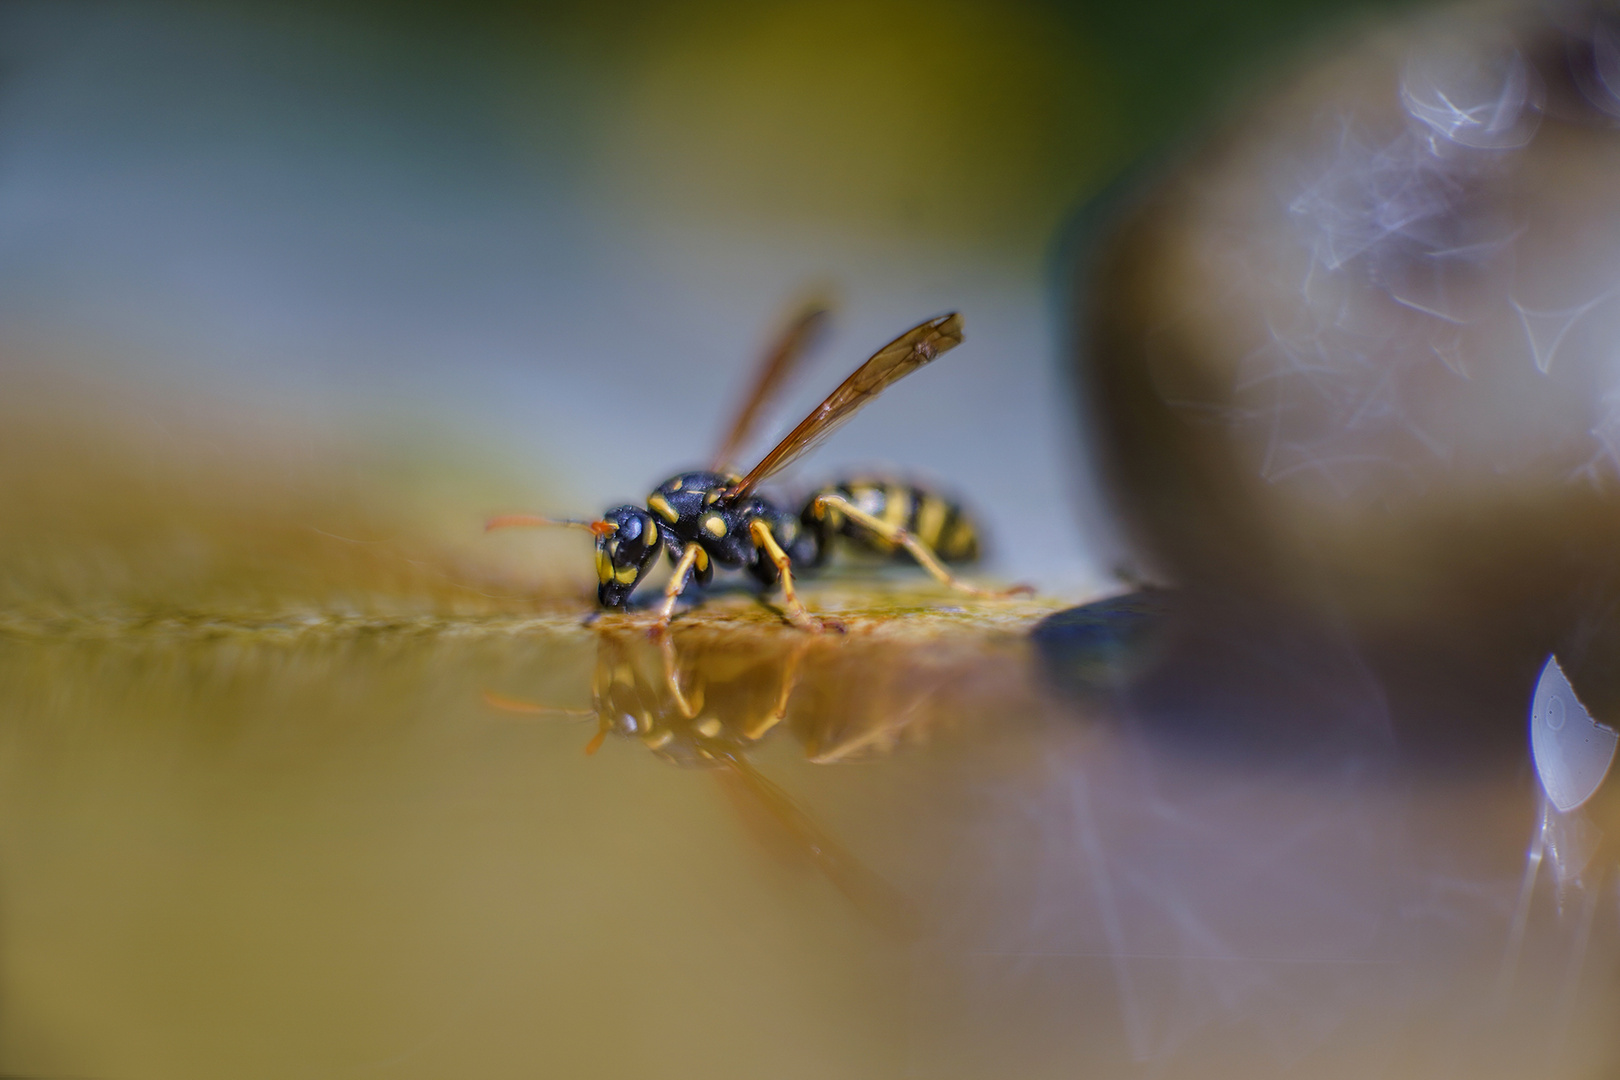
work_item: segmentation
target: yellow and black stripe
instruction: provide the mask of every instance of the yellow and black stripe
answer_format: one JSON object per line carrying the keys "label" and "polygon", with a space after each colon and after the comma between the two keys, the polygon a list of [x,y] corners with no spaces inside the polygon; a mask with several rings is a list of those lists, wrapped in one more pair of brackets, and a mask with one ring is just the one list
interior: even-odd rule
{"label": "yellow and black stripe", "polygon": [[957,502],[927,488],[896,479],[864,477],[842,481],[820,489],[811,496],[803,516],[804,525],[818,533],[821,541],[815,562],[825,562],[833,536],[841,536],[859,548],[881,555],[907,558],[897,544],[847,517],[834,508],[826,508],[819,518],[816,513],[816,499],[823,495],[836,495],[883,522],[904,530],[931,549],[940,560],[949,563],[966,563],[978,560],[980,553],[979,533],[970,517]]}

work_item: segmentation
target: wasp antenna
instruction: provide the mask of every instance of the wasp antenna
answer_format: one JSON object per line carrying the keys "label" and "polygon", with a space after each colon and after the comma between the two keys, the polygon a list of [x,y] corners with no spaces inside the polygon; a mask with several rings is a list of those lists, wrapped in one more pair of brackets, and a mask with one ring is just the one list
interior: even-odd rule
{"label": "wasp antenna", "polygon": [[544,706],[526,700],[508,697],[486,689],[481,692],[486,706],[506,712],[534,715],[550,715],[580,717],[594,717],[598,715],[595,709],[573,709]]}
{"label": "wasp antenna", "polygon": [[509,527],[565,527],[583,529],[599,537],[609,535],[617,529],[617,525],[603,520],[585,521],[574,519],[552,519],[534,515],[518,514],[495,516],[487,520],[485,526],[486,532]]}

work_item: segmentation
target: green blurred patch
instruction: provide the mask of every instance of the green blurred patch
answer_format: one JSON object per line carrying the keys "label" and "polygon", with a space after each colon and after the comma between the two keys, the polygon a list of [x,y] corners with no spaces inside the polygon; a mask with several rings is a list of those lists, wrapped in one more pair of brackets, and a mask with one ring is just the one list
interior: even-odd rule
{"label": "green blurred patch", "polygon": [[1124,166],[1211,117],[1305,47],[1332,39],[1369,15],[1414,7],[1412,0],[1166,0],[1127,4],[1098,0],[724,0],[527,4],[509,0],[398,3],[352,0],[338,8],[368,20],[397,49],[470,61],[504,85],[512,134],[550,168],[560,164],[609,199],[615,213],[640,205],[649,222],[748,234],[762,226],[837,230],[920,250],[965,246],[1026,256],[1043,248],[1054,225]]}
{"label": "green blurred patch", "polygon": [[626,67],[626,86],[604,134],[605,167],[619,187],[660,214],[741,224],[750,219],[778,224],[833,225],[878,239],[908,240],[930,246],[1036,245],[1119,151],[1110,111],[1111,77],[1094,49],[1067,25],[1024,4],[808,1],[771,5],[716,3],[694,12],[657,11],[654,30]]}

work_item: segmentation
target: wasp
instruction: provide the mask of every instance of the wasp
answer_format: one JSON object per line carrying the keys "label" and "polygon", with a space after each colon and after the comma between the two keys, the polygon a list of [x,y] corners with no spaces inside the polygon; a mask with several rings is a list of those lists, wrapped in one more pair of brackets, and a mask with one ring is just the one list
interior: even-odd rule
{"label": "wasp", "polygon": [[915,484],[887,479],[851,479],[816,490],[796,513],[757,492],[760,485],[824,441],[881,392],[962,342],[962,316],[953,312],[919,324],[876,351],[745,475],[730,471],[729,462],[752,429],[758,414],[814,339],[827,319],[827,309],[813,305],[794,321],[768,354],[710,469],[674,475],[651,492],[645,507],[625,505],[609,509],[600,520],[582,521],[509,514],[489,520],[487,529],[519,525],[563,525],[587,530],[594,535],[599,605],[622,610],[663,551],[674,564],[654,629],[666,628],[689,581],[707,586],[718,567],[748,572],[767,590],[780,585],[789,622],[814,631],[836,623],[811,616],[796,595],[793,571],[818,568],[827,561],[837,540],[882,556],[908,555],[942,583],[971,595],[993,597],[1031,591],[1026,585],[1003,591],[981,589],[953,578],[945,564],[972,562],[980,553],[978,531],[958,503]]}

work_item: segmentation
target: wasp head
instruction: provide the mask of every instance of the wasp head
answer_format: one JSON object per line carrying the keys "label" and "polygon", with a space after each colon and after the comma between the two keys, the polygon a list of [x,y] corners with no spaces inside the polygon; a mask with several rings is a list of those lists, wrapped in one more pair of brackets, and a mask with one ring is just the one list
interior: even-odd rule
{"label": "wasp head", "polygon": [[627,605],[631,593],[655,562],[661,548],[661,537],[656,523],[649,511],[629,505],[611,509],[591,530],[597,534],[595,560],[599,581],[598,600],[603,607],[621,608]]}

